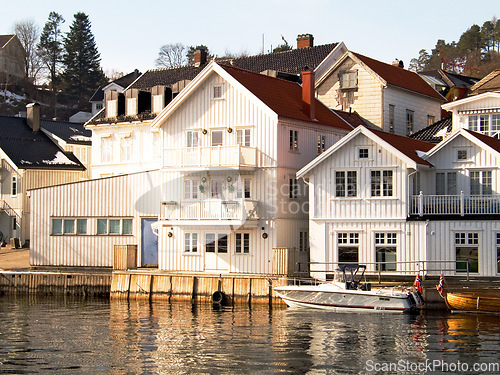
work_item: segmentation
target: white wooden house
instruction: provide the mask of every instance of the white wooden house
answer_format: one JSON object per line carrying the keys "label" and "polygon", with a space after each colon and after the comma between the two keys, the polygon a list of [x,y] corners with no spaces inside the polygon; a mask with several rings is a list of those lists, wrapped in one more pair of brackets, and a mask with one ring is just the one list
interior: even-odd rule
{"label": "white wooden house", "polygon": [[384,63],[351,51],[346,51],[343,56],[337,59],[322,75],[317,77],[316,86],[317,97],[331,108],[346,111],[354,111],[364,118],[368,123],[386,131],[402,135],[409,135],[428,126],[441,118],[441,110],[440,105],[445,101],[444,97],[424,81],[418,74],[406,70],[400,65],[392,65]]}
{"label": "white wooden house", "polygon": [[498,171],[500,144],[499,140],[463,129],[456,132],[437,145],[362,127],[358,127],[348,135],[298,172],[298,176],[307,180],[310,187],[310,214],[309,223],[312,270],[314,276],[324,279],[342,262],[366,263],[369,271],[409,275],[421,270],[429,274],[438,274],[442,270],[447,274],[461,274],[468,269],[471,274],[482,276],[497,276],[499,272],[498,263],[500,259],[500,197],[498,193],[500,178]]}

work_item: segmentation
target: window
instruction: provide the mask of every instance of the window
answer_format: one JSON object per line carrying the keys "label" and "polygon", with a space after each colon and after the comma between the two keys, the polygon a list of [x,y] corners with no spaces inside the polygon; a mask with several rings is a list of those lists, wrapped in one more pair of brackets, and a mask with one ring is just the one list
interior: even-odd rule
{"label": "window", "polygon": [[197,253],[198,251],[198,233],[191,233],[188,232],[184,233],[184,251],[187,253]]}
{"label": "window", "polygon": [[357,171],[335,171],[335,197],[357,197]]}
{"label": "window", "polygon": [[228,235],[221,233],[218,234],[214,233],[205,233],[205,252],[210,253],[228,253]]}
{"label": "window", "polygon": [[353,89],[357,88],[357,71],[345,71],[340,73],[340,88],[343,89]]}
{"label": "window", "polygon": [[11,184],[11,196],[17,196],[18,186],[17,180],[17,176],[13,175],[12,177]]}
{"label": "window", "polygon": [[457,172],[437,172],[436,175],[436,195],[457,195]]}
{"label": "window", "polygon": [[292,151],[298,151],[298,131],[296,130],[290,130],[289,133],[290,136],[289,141],[289,149]]}
{"label": "window", "polygon": [[455,233],[456,266],[456,272],[466,272],[468,266],[469,272],[478,273],[478,256],[479,234],[474,232],[462,232],[460,233]]}
{"label": "window", "polygon": [[14,217],[12,217],[12,230],[15,230],[13,231],[17,230],[17,219],[14,215]]}
{"label": "window", "polygon": [[427,118],[427,124],[428,126],[433,124],[435,121],[435,116],[428,115]]}
{"label": "window", "polygon": [[96,103],[95,107],[97,111],[103,110],[101,109],[104,107],[102,103]]}
{"label": "window", "polygon": [[76,222],[77,226],[76,227],[76,233],[79,234],[87,234],[87,219],[77,219]]}
{"label": "window", "polygon": [[478,116],[476,115],[472,115],[468,117],[468,126],[469,130],[476,131],[478,131]]}
{"label": "window", "polygon": [[97,235],[105,235],[107,234],[112,235],[128,235],[132,234],[132,229],[133,219],[118,219],[112,218],[114,219],[97,219]]}
{"label": "window", "polygon": [[212,86],[212,98],[215,99],[221,99],[223,95],[222,94],[222,85],[216,85]]}
{"label": "window", "polygon": [[470,195],[492,195],[492,171],[470,171]]}
{"label": "window", "polygon": [[247,199],[251,198],[251,179],[249,178],[239,178],[236,182],[236,197],[239,198],[243,198]]}
{"label": "window", "polygon": [[338,255],[338,263],[358,263],[359,259],[359,233],[338,233],[337,239]]}
{"label": "window", "polygon": [[459,161],[463,161],[468,159],[468,154],[467,150],[457,150],[457,160]]}
{"label": "window", "polygon": [[190,200],[194,199],[198,199],[198,197],[199,181],[195,179],[185,179],[184,182],[184,199]]}
{"label": "window", "polygon": [[237,129],[236,133],[237,135],[237,144],[241,146],[243,146],[250,147],[251,139],[251,129]]}
{"label": "window", "polygon": [[396,271],[397,251],[397,233],[375,233],[375,245],[377,268],[376,266],[377,271]]}
{"label": "window", "polygon": [[308,231],[299,231],[299,251],[301,252],[305,252],[309,251],[309,238]]}
{"label": "window", "polygon": [[112,138],[110,137],[105,137],[101,138],[101,162],[112,162],[113,158],[113,147]]}
{"label": "window", "polygon": [[119,139],[120,140],[120,162],[129,161],[132,159],[132,140],[130,136]]}
{"label": "window", "polygon": [[489,134],[489,115],[480,115],[479,120],[479,130],[484,134]]}
{"label": "window", "polygon": [[500,114],[495,114],[491,116],[491,135],[493,136],[497,136],[498,138],[497,134],[500,130]]}
{"label": "window", "polygon": [[52,234],[54,235],[58,235],[63,234],[62,227],[62,219],[52,219]]}
{"label": "window", "polygon": [[418,172],[416,173],[415,173],[411,176],[412,180],[412,194],[414,195],[418,195],[420,192],[420,173]]}
{"label": "window", "polygon": [[186,147],[190,147],[188,148],[195,147],[199,147],[199,135],[198,131],[187,131],[186,134]]}
{"label": "window", "polygon": [[299,190],[298,187],[298,183],[297,179],[291,178],[289,180],[289,198],[292,199],[297,199],[298,197]]}
{"label": "window", "polygon": [[211,132],[211,145],[214,146],[222,146],[223,144],[223,131],[221,130],[216,130]]}
{"label": "window", "polygon": [[374,197],[384,196],[386,197],[393,196],[393,171],[389,170],[384,170],[382,171],[371,171],[371,196]]}
{"label": "window", "polygon": [[250,246],[250,233],[244,232],[245,233],[237,232],[235,235],[235,252],[238,254],[249,254]]}
{"label": "window", "polygon": [[414,128],[414,111],[410,110],[407,110],[406,113],[407,134],[408,135],[409,135],[413,134]]}
{"label": "window", "polygon": [[67,219],[63,220],[63,233],[66,234],[74,234],[75,232],[75,220],[73,219]]}
{"label": "window", "polygon": [[217,199],[222,199],[223,197],[223,180],[221,179],[216,178],[211,180],[211,197]]}
{"label": "window", "polygon": [[87,219],[63,218],[65,219],[59,218],[55,219],[52,219],[52,235],[72,235],[76,234],[79,235],[83,235],[87,234]]}
{"label": "window", "polygon": [[367,148],[359,148],[358,151],[358,159],[368,159],[369,157],[369,149]]}
{"label": "window", "polygon": [[493,115],[485,114],[480,115],[470,115],[468,118],[468,126],[469,130],[480,132],[486,135],[491,136],[498,138],[498,134],[500,130],[500,114],[491,114]]}
{"label": "window", "polygon": [[127,101],[126,115],[128,116],[132,116],[137,114],[137,98],[128,98]]}
{"label": "window", "polygon": [[389,131],[390,133],[394,133],[395,131],[394,124],[395,126],[395,105],[389,105]]}
{"label": "window", "polygon": [[326,147],[326,136],[324,135],[318,135],[318,154],[320,154],[324,152]]}

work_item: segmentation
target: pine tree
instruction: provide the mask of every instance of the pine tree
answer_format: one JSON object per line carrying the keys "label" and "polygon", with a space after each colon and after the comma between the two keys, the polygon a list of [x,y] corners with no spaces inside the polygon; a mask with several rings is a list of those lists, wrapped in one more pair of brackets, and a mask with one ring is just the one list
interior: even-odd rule
{"label": "pine tree", "polygon": [[64,50],[63,61],[64,67],[63,80],[65,87],[65,92],[70,100],[77,100],[79,109],[88,109],[89,105],[88,101],[90,97],[100,84],[104,83],[106,79],[104,74],[100,66],[100,58],[93,35],[91,31],[91,24],[86,13],[79,12],[74,15],[74,20],[64,40]]}

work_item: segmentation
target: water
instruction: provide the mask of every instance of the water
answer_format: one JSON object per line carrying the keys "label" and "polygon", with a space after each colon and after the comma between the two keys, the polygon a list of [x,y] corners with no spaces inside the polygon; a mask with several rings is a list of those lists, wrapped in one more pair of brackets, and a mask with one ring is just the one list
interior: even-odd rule
{"label": "water", "polygon": [[498,363],[500,356],[500,317],[474,314],[453,315],[443,312],[414,316],[394,314],[336,313],[311,310],[296,310],[244,305],[215,309],[209,304],[171,303],[163,302],[67,299],[1,296],[0,301],[0,373],[11,374],[35,373],[78,374],[301,374],[335,374],[364,373],[377,369],[378,373],[397,372],[419,373],[464,372],[466,364],[470,374],[475,363],[484,366],[477,373],[500,373]]}

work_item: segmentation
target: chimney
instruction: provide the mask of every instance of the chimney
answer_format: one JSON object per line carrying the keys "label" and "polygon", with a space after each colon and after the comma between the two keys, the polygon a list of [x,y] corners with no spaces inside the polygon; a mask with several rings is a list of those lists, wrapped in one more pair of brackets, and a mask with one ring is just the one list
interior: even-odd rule
{"label": "chimney", "polygon": [[26,106],[27,110],[27,122],[33,132],[39,131],[40,129],[40,105],[37,103],[31,103]]}
{"label": "chimney", "polygon": [[314,88],[315,80],[315,75],[313,70],[307,70],[302,72],[302,107],[303,111],[311,120],[315,120],[315,92]]}
{"label": "chimney", "polygon": [[194,66],[197,67],[206,63],[207,61],[207,51],[204,49],[197,49],[194,53]]}
{"label": "chimney", "polygon": [[396,67],[403,68],[404,68],[404,64],[402,60],[394,59],[396,60],[392,62],[392,65]]}
{"label": "chimney", "polygon": [[297,49],[309,47],[313,47],[314,38],[312,34],[299,34],[297,38]]}

